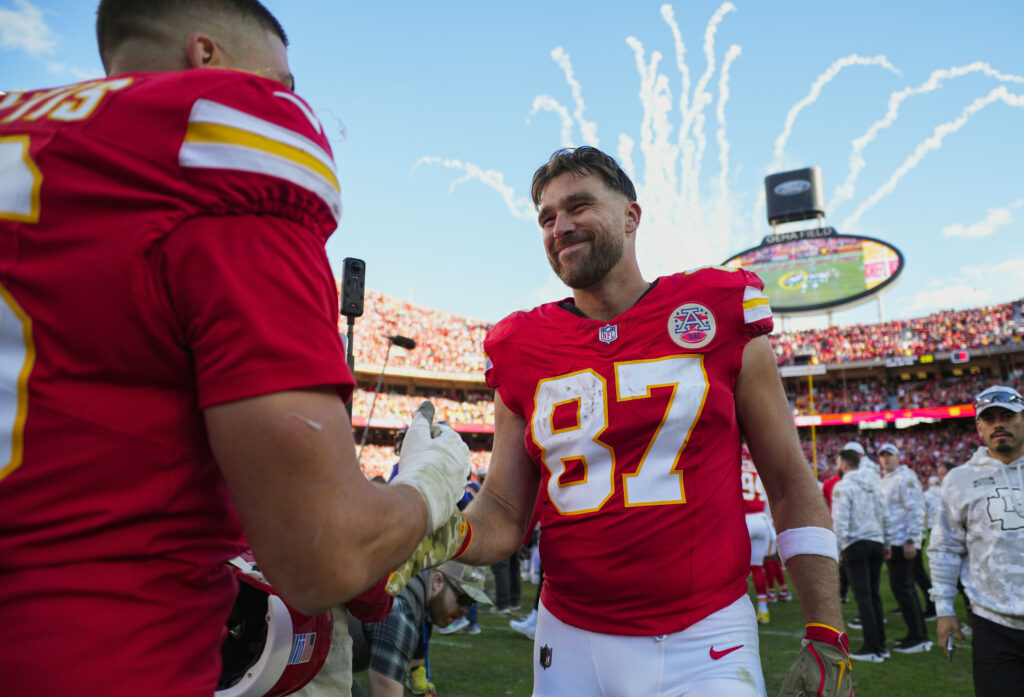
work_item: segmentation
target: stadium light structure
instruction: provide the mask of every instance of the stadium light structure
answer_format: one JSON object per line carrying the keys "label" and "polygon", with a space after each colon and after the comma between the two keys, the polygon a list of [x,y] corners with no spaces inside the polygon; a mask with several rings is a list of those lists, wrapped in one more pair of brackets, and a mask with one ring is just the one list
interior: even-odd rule
{"label": "stadium light structure", "polygon": [[364,429],[361,440],[359,453],[357,457],[357,465],[361,460],[361,455],[366,443],[374,409],[376,400],[382,387],[383,379],[392,346],[397,346],[407,350],[411,350],[415,348],[416,344],[415,340],[411,338],[399,335],[385,336],[388,340],[388,345],[384,362],[379,376],[378,381]]}

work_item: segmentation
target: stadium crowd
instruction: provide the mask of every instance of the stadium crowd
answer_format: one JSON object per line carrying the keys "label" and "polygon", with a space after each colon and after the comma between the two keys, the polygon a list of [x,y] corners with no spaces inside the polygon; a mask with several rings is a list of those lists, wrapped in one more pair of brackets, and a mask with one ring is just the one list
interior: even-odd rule
{"label": "stadium crowd", "polygon": [[[1021,341],[1021,300],[958,311],[943,311],[922,317],[878,323],[790,332],[775,332],[770,337],[779,365],[793,364],[797,356],[816,355],[821,363],[831,364],[881,357],[912,356],[938,352],[1006,344]],[[388,336],[400,335],[415,339],[417,348],[410,350],[392,348],[387,365],[450,373],[480,373],[483,369],[482,344],[490,323],[432,309],[367,289],[364,305],[366,313],[355,321],[355,352],[357,365],[382,366],[388,349]]]}
{"label": "stadium crowd", "polygon": [[[853,430],[847,429],[817,429],[815,441],[818,463],[818,477],[823,480],[835,474],[836,457],[844,444],[854,440],[862,444],[867,455],[877,462],[879,448],[888,443],[895,444],[902,454],[902,462],[912,469],[923,482],[927,481],[938,465],[948,461],[959,464],[967,460],[978,446],[979,442],[973,419],[951,419],[939,423],[904,429]],[[812,439],[808,429],[800,429],[801,444],[808,461],[812,461]]]}
{"label": "stadium crowd", "polygon": [[967,404],[971,402],[975,394],[992,382],[991,376],[980,374],[957,377],[947,376],[936,379],[908,381],[873,378],[848,380],[844,383],[827,383],[815,382],[814,387],[814,408],[812,413],[807,381],[796,381],[787,383],[787,395],[796,415],[814,413],[826,414],[906,408],[918,408]]}
{"label": "stadium crowd", "polygon": [[[389,480],[393,467],[398,459],[394,446],[377,443],[366,443],[360,453],[360,466],[368,478],[379,476]],[[469,453],[470,463],[474,479],[480,475],[485,474],[490,460],[491,451],[483,449],[471,449]]]}
{"label": "stadium crowd", "polygon": [[912,356],[938,352],[1006,344],[1021,341],[1019,326],[1021,300],[997,305],[983,306],[960,311],[943,311],[922,317],[879,323],[827,328],[795,332],[775,333],[770,337],[779,365],[793,364],[798,356],[815,355],[821,363],[832,364],[879,357]]}
{"label": "stadium crowd", "polygon": [[372,407],[375,423],[378,419],[407,420],[423,399],[429,398],[435,406],[435,419],[442,421],[477,424],[494,423],[494,409],[493,398],[490,393],[476,393],[456,394],[434,393],[427,395],[413,395],[382,390],[379,394],[371,391],[360,389],[355,392],[353,399],[353,417],[368,418]]}
{"label": "stadium crowd", "polygon": [[[400,366],[438,372],[462,373],[482,372],[484,360],[482,353],[483,340],[491,324],[413,304],[366,288],[363,315],[355,321],[354,346],[357,364],[383,365],[387,355],[388,366]],[[416,348],[409,350],[392,348],[388,356],[389,336],[396,335],[408,337],[416,341]],[[340,328],[346,330],[343,319]]]}

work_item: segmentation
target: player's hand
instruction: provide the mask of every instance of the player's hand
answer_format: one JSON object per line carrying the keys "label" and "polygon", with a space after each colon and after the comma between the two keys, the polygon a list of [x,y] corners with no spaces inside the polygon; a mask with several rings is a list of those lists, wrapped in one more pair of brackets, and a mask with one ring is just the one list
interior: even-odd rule
{"label": "player's hand", "polygon": [[402,444],[398,473],[389,484],[404,484],[416,488],[423,498],[428,511],[428,533],[436,530],[446,522],[464,492],[464,487],[470,471],[468,447],[459,435],[447,425],[432,424],[434,409],[430,401],[424,401],[415,412]]}
{"label": "player's hand", "polygon": [[401,592],[411,578],[425,569],[437,566],[460,555],[469,544],[472,534],[472,529],[460,510],[456,510],[441,527],[424,537],[411,556],[396,570],[388,578],[386,588],[388,594],[394,596]]}
{"label": "player's hand", "polygon": [[948,639],[951,634],[962,642],[966,640],[963,634],[957,617],[953,616],[940,616],[937,620],[937,640],[939,645],[948,658],[949,653],[946,648]]}
{"label": "player's hand", "polygon": [[903,553],[905,559],[914,559],[917,555],[917,548],[913,542],[906,542],[903,546]]}
{"label": "player's hand", "polygon": [[852,667],[849,656],[849,640],[846,634],[822,624],[808,624],[800,653],[786,674],[779,697],[849,697],[852,693]]}

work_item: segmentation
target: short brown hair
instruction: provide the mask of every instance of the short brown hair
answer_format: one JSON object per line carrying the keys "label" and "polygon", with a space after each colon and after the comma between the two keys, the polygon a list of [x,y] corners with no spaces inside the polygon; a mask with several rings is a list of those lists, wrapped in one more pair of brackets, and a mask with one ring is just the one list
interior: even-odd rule
{"label": "short brown hair", "polygon": [[218,12],[250,21],[279,37],[284,45],[288,45],[287,37],[279,21],[257,0],[101,0],[97,10],[96,32],[101,59],[106,63],[106,56],[124,41],[130,38],[148,35],[152,26],[173,18],[191,13],[199,15]]}
{"label": "short brown hair", "polygon": [[598,175],[610,189],[623,194],[630,201],[636,201],[635,187],[628,176],[613,158],[593,146],[582,146],[575,148],[567,148],[561,149],[552,154],[547,163],[538,168],[533,177],[531,191],[533,202],[537,207],[544,189],[551,180],[565,173],[570,172],[577,176]]}

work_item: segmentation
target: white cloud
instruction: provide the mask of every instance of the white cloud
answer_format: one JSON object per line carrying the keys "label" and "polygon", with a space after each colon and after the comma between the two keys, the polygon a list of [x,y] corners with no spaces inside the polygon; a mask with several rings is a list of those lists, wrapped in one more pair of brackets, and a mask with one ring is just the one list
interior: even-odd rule
{"label": "white cloud", "polygon": [[987,265],[975,265],[962,268],[963,272],[968,275],[979,278],[994,280],[1000,278],[1012,278],[1015,286],[1019,287],[1019,282],[1020,278],[1024,277],[1024,257],[1011,259]]}
{"label": "white cloud", "polygon": [[40,9],[26,0],[15,0],[16,9],[0,6],[0,48],[7,50],[21,50],[33,56],[38,56],[52,54],[59,38],[46,22]]}
{"label": "white cloud", "polygon": [[961,284],[955,284],[932,290],[919,292],[915,294],[911,310],[928,312],[946,309],[961,308],[989,304],[993,296],[993,290],[989,288],[983,288]]}
{"label": "white cloud", "polygon": [[920,291],[915,294],[911,310],[929,312],[946,309],[957,309],[1004,302],[1022,297],[1020,281],[1024,276],[1024,256],[984,265],[972,265],[961,268],[958,276],[954,278],[934,280],[928,283],[929,290]]}
{"label": "white cloud", "polygon": [[993,234],[997,228],[1010,224],[1015,220],[1011,211],[1024,205],[1024,199],[1016,201],[1005,207],[988,209],[988,214],[984,220],[966,225],[962,223],[955,223],[944,228],[942,232],[944,237],[977,238],[987,237]]}

